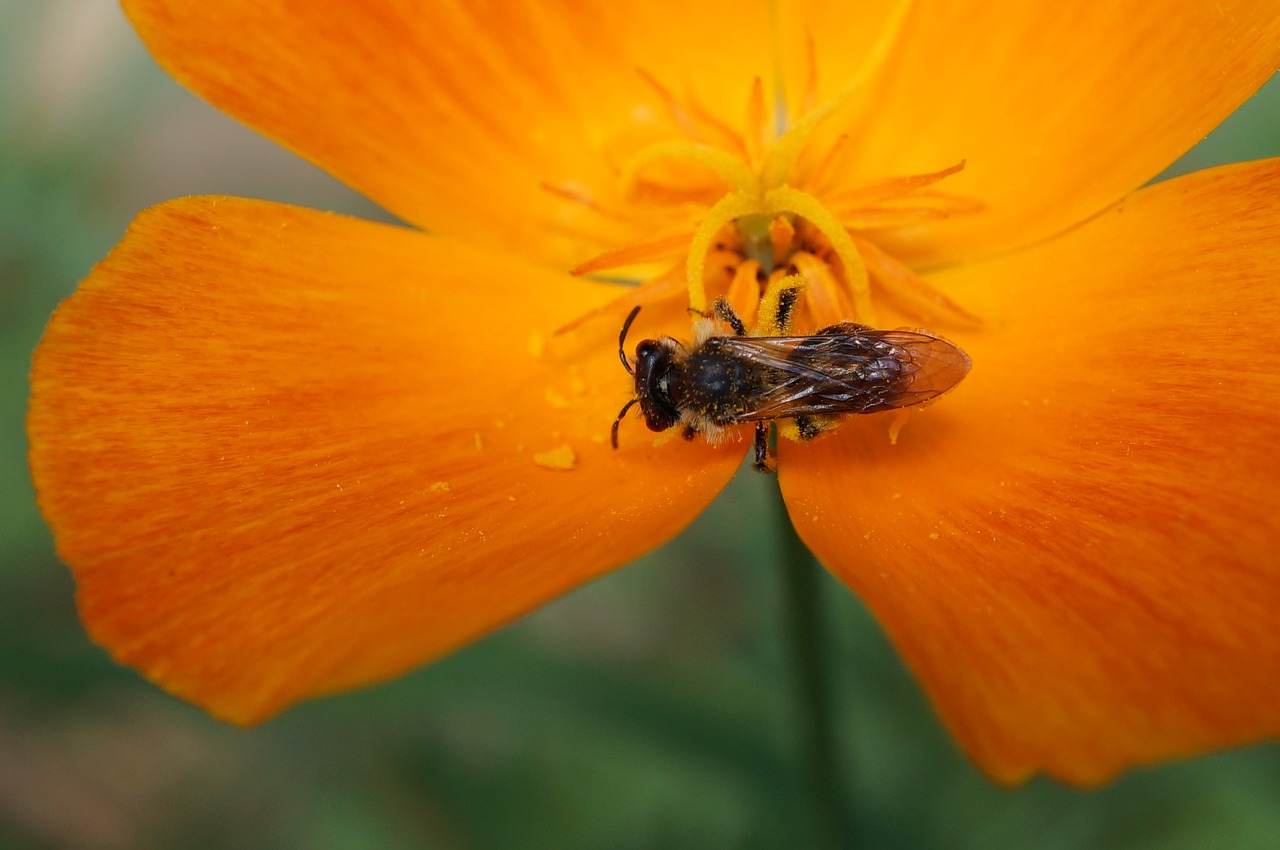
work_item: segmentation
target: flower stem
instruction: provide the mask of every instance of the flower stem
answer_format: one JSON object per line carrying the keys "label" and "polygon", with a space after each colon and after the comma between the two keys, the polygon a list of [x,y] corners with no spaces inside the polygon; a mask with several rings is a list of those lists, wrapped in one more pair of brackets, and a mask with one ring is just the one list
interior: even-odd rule
{"label": "flower stem", "polygon": [[776,499],[778,517],[779,561],[783,581],[786,639],[793,666],[793,685],[803,779],[807,783],[808,800],[816,848],[851,848],[851,836],[843,805],[844,795],[838,769],[828,687],[829,667],[822,623],[821,569],[795,532],[779,492]]}

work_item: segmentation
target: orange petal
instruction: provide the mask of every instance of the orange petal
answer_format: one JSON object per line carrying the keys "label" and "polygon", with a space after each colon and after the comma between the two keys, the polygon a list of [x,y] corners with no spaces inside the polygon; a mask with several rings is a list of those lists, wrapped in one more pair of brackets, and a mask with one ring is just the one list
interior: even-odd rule
{"label": "orange petal", "polygon": [[[461,645],[672,537],[702,509],[735,471],[745,449],[680,442],[658,449],[634,417],[624,423],[621,452],[609,448],[609,427],[630,390],[616,350],[620,314],[552,338],[555,328],[608,299],[611,290],[482,254],[421,233],[262,202],[195,197],[143,212],[119,246],[57,311],[36,354],[30,417],[31,461],[41,506],[78,581],[82,618],[97,641],[164,687],[233,722],[256,722],[300,698],[384,679]],[[661,320],[687,327],[681,304],[645,311],[633,332],[652,332]]]}
{"label": "orange petal", "polygon": [[492,7],[454,0],[311,4],[230,0],[195,4],[178,0],[125,0],[127,12],[159,63],[201,96],[324,168],[405,219],[431,230],[523,252],[562,268],[642,234],[542,186],[576,186],[592,201],[618,187],[613,152],[660,138],[683,138],[679,116],[672,116],[647,78],[737,127],[755,76],[771,77],[766,4],[745,9],[731,0],[685,4],[645,3],[511,2]]}
{"label": "orange petal", "polygon": [[[861,71],[868,70],[868,57],[874,53],[877,43],[900,5],[914,0],[862,0],[856,3],[832,3],[825,0],[777,0],[776,41],[777,60],[784,78],[789,119],[793,123],[804,114],[835,99]],[[891,175],[879,174],[880,179]]]}
{"label": "orange petal", "polygon": [[[856,128],[832,126],[829,133],[850,132],[854,150],[841,158],[838,177],[849,186],[891,175],[921,173],[967,158],[965,172],[946,179],[944,189],[982,201],[987,212],[903,231],[897,241],[879,240],[893,254],[919,264],[981,256],[1040,240],[1088,217],[1150,179],[1210,131],[1255,91],[1280,66],[1280,17],[1274,0],[1148,2],[1141,0],[1078,4],[1020,0],[982,3],[918,0]],[[852,73],[857,58],[848,55],[841,26],[833,23],[814,29],[821,77]]]}
{"label": "orange petal", "polygon": [[780,445],[782,487],[800,536],[875,611],[964,748],[995,778],[1014,783],[1039,769],[1072,782],[1097,783],[1127,766],[1280,735],[1280,463],[1280,345],[1280,159],[1207,171],[1143,190],[1080,228],[1025,252],[931,277],[985,318],[984,330],[956,338],[973,358],[973,372],[949,397],[910,418],[893,446],[885,419],[849,423],[810,446]]}

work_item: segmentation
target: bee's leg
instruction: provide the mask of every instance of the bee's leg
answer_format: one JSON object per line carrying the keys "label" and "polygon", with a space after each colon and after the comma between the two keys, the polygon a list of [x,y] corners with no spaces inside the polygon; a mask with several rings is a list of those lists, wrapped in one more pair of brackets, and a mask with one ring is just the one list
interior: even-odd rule
{"label": "bee's leg", "polygon": [[801,441],[808,441],[814,439],[822,431],[814,417],[807,415],[802,415],[794,418],[797,434]]}
{"label": "bee's leg", "polygon": [[759,472],[766,473],[774,471],[775,467],[769,456],[769,426],[764,420],[756,422],[756,427],[754,443],[755,456],[754,461],[754,468]]}
{"label": "bee's leg", "polygon": [[699,432],[696,426],[691,423],[686,423],[681,429],[681,437],[687,441],[691,441],[695,439]]}
{"label": "bee's leg", "polygon": [[713,302],[712,313],[722,321],[729,325],[737,336],[744,336],[747,328],[726,298],[720,297]]}
{"label": "bee's leg", "polygon": [[752,336],[784,336],[790,333],[793,316],[800,297],[805,288],[805,279],[799,274],[776,279],[770,283],[760,302],[758,323],[752,332]]}
{"label": "bee's leg", "polygon": [[839,416],[803,414],[790,419],[780,422],[778,428],[779,436],[798,442],[808,442],[823,433],[836,427],[840,421]]}

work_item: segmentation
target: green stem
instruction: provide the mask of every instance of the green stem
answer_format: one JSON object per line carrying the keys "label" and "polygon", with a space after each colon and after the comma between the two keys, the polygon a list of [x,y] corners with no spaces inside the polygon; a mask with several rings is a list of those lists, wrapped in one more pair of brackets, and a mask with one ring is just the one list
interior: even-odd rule
{"label": "green stem", "polygon": [[852,846],[843,806],[844,794],[839,775],[828,688],[828,662],[822,622],[822,603],[819,566],[796,534],[779,493],[776,502],[780,520],[778,534],[780,543],[779,562],[783,580],[786,612],[786,637],[793,664],[793,678],[802,764],[817,847],[843,850]]}

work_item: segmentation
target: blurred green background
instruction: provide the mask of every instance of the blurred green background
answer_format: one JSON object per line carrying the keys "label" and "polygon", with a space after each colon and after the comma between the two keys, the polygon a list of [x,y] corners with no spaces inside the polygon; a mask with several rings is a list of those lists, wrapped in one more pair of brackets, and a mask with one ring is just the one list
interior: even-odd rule
{"label": "blurred green background", "polygon": [[[139,208],[182,194],[232,193],[381,218],[368,202],[188,95],[154,66],[111,0],[0,0],[0,848],[566,848],[801,847],[803,808],[790,675],[780,631],[781,599],[772,553],[770,478],[744,474],[690,531],[658,552],[459,654],[389,685],[301,706],[261,728],[242,732],[219,724],[114,665],[86,639],[75,617],[72,579],[55,558],[26,473],[23,425],[29,357],[49,313],[116,241]],[[865,610],[836,581],[822,579],[832,652],[840,764],[849,781],[849,810],[861,848],[1268,848],[1280,847],[1280,749],[1272,744],[1132,773],[1100,791],[1077,791],[1041,779],[1013,792],[992,786],[958,754]],[[1280,84],[1274,82],[1174,169],[1180,171],[1280,153]]]}

